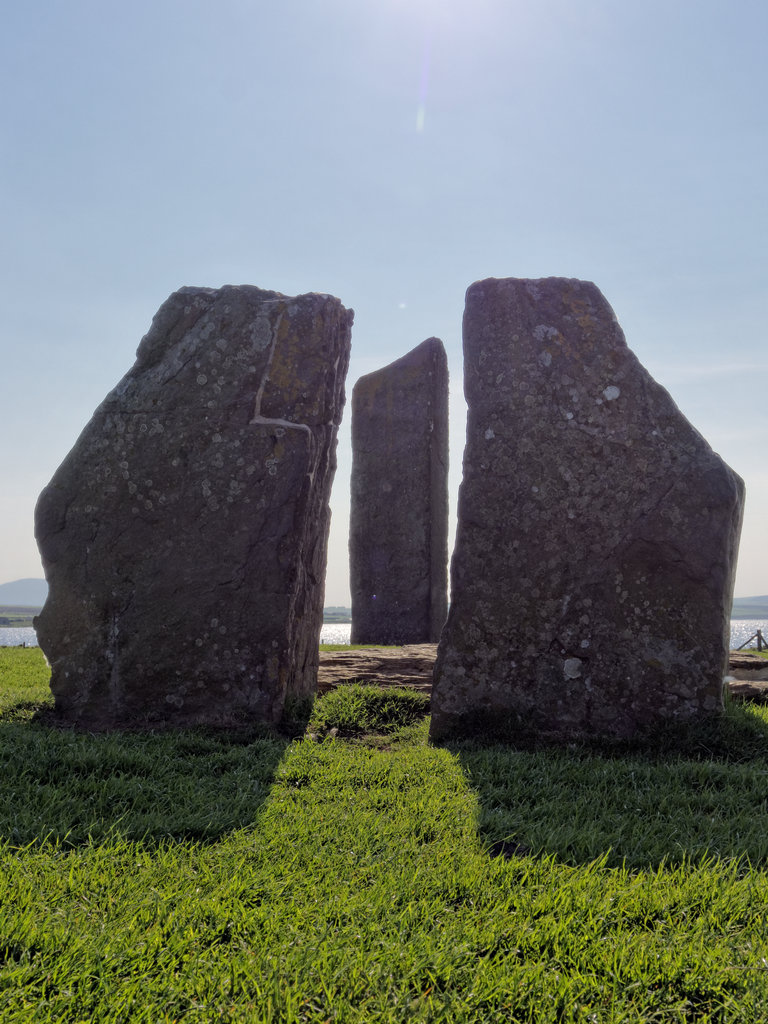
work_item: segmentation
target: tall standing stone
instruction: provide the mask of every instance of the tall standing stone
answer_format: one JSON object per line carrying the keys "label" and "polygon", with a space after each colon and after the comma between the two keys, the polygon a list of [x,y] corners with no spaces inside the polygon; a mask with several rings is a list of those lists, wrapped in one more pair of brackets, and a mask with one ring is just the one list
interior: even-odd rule
{"label": "tall standing stone", "polygon": [[36,623],[40,644],[52,667],[51,687],[63,718],[89,728],[228,723],[242,719],[278,722],[286,701],[314,693],[322,610],[331,482],[335,469],[336,434],[343,408],[352,316],[333,296],[309,294],[292,298],[250,286],[182,289],[163,303],[138,349],[136,364],[105,399],[38,501],[36,533],[50,589],[48,600]]}
{"label": "tall standing stone", "polygon": [[464,322],[465,390],[469,411],[456,547],[452,563],[452,606],[438,651],[432,705],[432,738],[458,734],[504,720],[511,729],[559,735],[596,734],[627,737],[663,723],[696,719],[720,711],[728,644],[728,623],[743,501],[743,482],[721,461],[629,350],[610,306],[592,283],[554,278],[541,280],[484,280],[468,289]]}
{"label": "tall standing stone", "polygon": [[352,643],[407,644],[437,641],[447,613],[447,562],[448,374],[445,350],[440,340],[432,337],[392,364],[359,379],[353,390],[350,558],[352,605]]}

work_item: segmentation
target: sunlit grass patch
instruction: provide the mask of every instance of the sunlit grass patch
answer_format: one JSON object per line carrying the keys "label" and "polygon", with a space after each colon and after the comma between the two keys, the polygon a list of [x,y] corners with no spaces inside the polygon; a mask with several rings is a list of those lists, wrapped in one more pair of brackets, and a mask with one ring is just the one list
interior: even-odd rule
{"label": "sunlit grass patch", "polygon": [[388,688],[362,684],[345,684],[316,700],[309,728],[322,729],[338,729],[341,734],[382,733],[392,732],[414,724],[425,717],[429,709],[429,697],[423,693],[403,688]]}
{"label": "sunlit grass patch", "polygon": [[50,671],[40,648],[2,647],[0,651],[0,717],[5,717],[14,709],[14,718],[28,718],[44,707],[52,707],[53,700],[49,687]]}
{"label": "sunlit grass patch", "polygon": [[[0,1016],[6,1022],[327,1022],[629,1022],[758,1021],[768,1018],[768,712],[732,707],[720,725],[648,752],[590,747],[527,749],[469,743],[431,748],[425,741],[426,719],[382,736],[400,738],[386,750],[372,749],[373,734],[320,743],[240,732],[90,735],[49,728],[41,721],[0,720]],[[15,696],[0,691],[0,710],[45,698],[48,673],[25,652],[33,676],[8,682]],[[370,686],[362,710],[345,710],[357,724],[375,709]],[[387,714],[391,725],[404,710],[397,702]]]}

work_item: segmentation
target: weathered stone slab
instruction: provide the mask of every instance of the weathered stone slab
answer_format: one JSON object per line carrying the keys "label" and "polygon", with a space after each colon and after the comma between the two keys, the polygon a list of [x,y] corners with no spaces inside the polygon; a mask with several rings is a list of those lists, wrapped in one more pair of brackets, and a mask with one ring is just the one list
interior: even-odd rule
{"label": "weathered stone slab", "polygon": [[[433,673],[437,650],[436,643],[395,647],[370,647],[331,651],[320,651],[317,693],[323,694],[339,686],[354,683],[362,683],[387,687],[400,687],[411,688],[427,694],[432,693]],[[730,657],[729,675],[725,679],[733,699],[739,701],[768,701],[768,662],[755,656],[754,661],[762,664],[744,663],[745,659],[732,653]]]}
{"label": "weathered stone slab", "polygon": [[744,680],[736,678],[728,680],[728,685],[731,699],[738,703],[744,703],[748,702],[759,703],[764,703],[768,702],[768,680],[762,679]]}
{"label": "weathered stone slab", "polygon": [[434,679],[432,737],[440,738],[504,719],[512,729],[557,735],[598,734],[626,737],[671,721],[692,720],[721,711],[733,580],[743,501],[743,483],[710,448],[628,348],[610,306],[592,283],[555,278],[542,280],[485,280],[468,289],[464,322],[465,389],[469,410],[456,546],[452,564],[452,605],[439,647]]}
{"label": "weathered stone slab", "polygon": [[432,688],[432,677],[437,644],[421,644],[392,647],[367,647],[360,649],[320,651],[320,662],[318,672],[318,693],[322,694],[340,685],[358,682],[383,686],[411,688],[429,694]]}
{"label": "weathered stone slab", "polygon": [[[730,651],[729,660],[729,673],[737,678],[758,678],[753,674],[765,672],[764,678],[768,679],[768,660],[756,653],[752,653],[748,650]],[[739,673],[747,673],[742,675]]]}
{"label": "weathered stone slab", "polygon": [[447,563],[448,375],[446,354],[440,339],[430,338],[397,361],[356,381],[352,399],[352,433],[353,463],[351,483],[350,565],[352,606],[351,643],[370,644],[412,644],[437,641],[447,613]]}
{"label": "weathered stone slab", "polygon": [[328,499],[335,466],[336,435],[343,408],[352,316],[335,297],[313,294],[292,298],[246,285],[219,289],[183,288],[164,302],[138,349],[135,365],[104,401],[37,502],[36,533],[50,587],[49,598],[36,623],[40,644],[52,667],[51,687],[61,716],[88,728],[228,723],[240,719],[279,721],[286,701],[315,692],[329,518]]}

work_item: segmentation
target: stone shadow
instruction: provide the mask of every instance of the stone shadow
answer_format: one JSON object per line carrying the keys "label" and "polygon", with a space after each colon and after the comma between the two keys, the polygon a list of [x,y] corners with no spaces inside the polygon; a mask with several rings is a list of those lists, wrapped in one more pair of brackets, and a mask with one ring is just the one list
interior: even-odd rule
{"label": "stone shadow", "polygon": [[499,742],[499,736],[445,744],[458,758],[469,783],[479,797],[478,832],[487,844],[489,855],[511,858],[530,854],[555,857],[559,862],[575,866],[605,858],[607,866],[654,869],[663,864],[698,863],[713,859],[739,858],[752,865],[768,863],[768,721],[759,711],[731,705],[723,718],[683,729],[667,730],[633,743],[583,742],[557,746],[528,738]]}
{"label": "stone shadow", "polygon": [[172,841],[214,842],[233,830],[253,824],[268,797],[278,766],[293,736],[304,731],[300,720],[284,736],[264,726],[245,726],[229,730],[200,729],[157,733],[114,732],[95,734],[55,726],[52,709],[24,701],[13,706],[0,721],[0,777],[3,781],[0,803],[0,837],[17,847],[33,843],[54,844],[69,848],[114,837],[151,846]]}

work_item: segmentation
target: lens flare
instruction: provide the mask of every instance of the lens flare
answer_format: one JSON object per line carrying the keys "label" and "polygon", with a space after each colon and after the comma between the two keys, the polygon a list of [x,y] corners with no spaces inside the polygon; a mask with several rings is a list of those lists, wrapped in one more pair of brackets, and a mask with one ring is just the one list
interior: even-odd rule
{"label": "lens flare", "polygon": [[426,114],[426,103],[428,91],[432,44],[431,34],[427,33],[425,37],[423,50],[419,89],[419,94],[416,118],[416,130],[419,134],[424,131]]}

